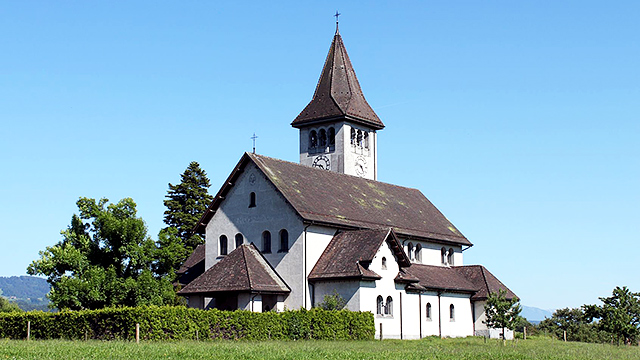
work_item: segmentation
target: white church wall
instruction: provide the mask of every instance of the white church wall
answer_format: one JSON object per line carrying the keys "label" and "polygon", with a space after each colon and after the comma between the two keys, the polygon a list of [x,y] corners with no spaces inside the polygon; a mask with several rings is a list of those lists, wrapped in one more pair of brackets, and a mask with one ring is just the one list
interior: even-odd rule
{"label": "white church wall", "polygon": [[[299,130],[300,142],[300,165],[312,166],[315,159],[319,156],[326,156],[330,162],[330,170],[335,172],[344,173],[344,165],[341,154],[344,154],[344,144],[343,137],[344,128],[343,126],[344,122],[339,122],[328,125],[312,126],[303,128]],[[311,131],[316,131],[317,134],[323,128],[326,132],[331,127],[333,127],[335,132],[335,145],[332,147],[309,149],[309,135]]]}
{"label": "white church wall", "polygon": [[[219,246],[219,237],[224,234],[227,238],[228,254],[235,249],[235,234],[241,233],[244,239],[243,244],[254,243],[263,253],[265,257],[292,290],[289,296],[285,299],[284,304],[287,308],[298,308],[304,304],[304,289],[306,278],[300,269],[303,265],[304,254],[302,241],[303,227],[302,221],[276,189],[253,164],[249,163],[228,193],[206,228],[206,246],[205,269],[209,268],[224,257],[220,255]],[[287,229],[290,249],[286,252],[279,252],[280,240],[279,234],[281,229]],[[271,237],[271,253],[264,253],[262,233],[269,230]],[[249,207],[251,192],[255,193],[256,207]]]}
{"label": "white church wall", "polygon": [[[503,329],[488,328],[484,322],[486,321],[486,314],[484,308],[486,301],[473,301],[475,320],[474,318],[475,336],[480,336],[499,339],[502,338]],[[513,331],[509,329],[505,329],[505,338],[508,340],[512,340],[514,336]]]}
{"label": "white church wall", "polygon": [[[465,294],[447,293],[443,293],[440,298],[440,311],[442,318],[441,324],[443,337],[456,337],[473,336],[473,321],[470,298],[469,300],[470,295]],[[450,316],[450,306],[454,305],[454,315],[452,319]]]}
{"label": "white church wall", "polygon": [[[323,226],[311,225],[306,228],[306,235],[303,231],[302,237],[306,236],[306,261],[304,272],[306,276],[305,279],[306,279],[331,240],[336,232],[337,229]],[[312,289],[307,282],[307,289],[306,296],[307,300],[304,304],[300,304],[300,306],[304,306],[308,309],[312,307],[312,291],[317,291],[317,289]],[[318,298],[316,294],[314,301],[318,299],[322,302],[322,297]]]}
{"label": "white church wall", "polygon": [[315,282],[313,285],[313,292],[314,298],[313,305],[316,307],[323,302],[326,295],[334,295],[334,291],[343,298],[346,303],[345,308],[352,311],[360,311],[360,281],[328,281],[326,282]]}
{"label": "white church wall", "polygon": [[[453,250],[454,256],[454,266],[463,266],[463,255],[461,246],[447,245],[440,244],[424,241],[413,239],[408,239],[406,240],[402,239],[404,252],[410,257],[412,263],[416,263],[420,264],[438,266],[442,266],[442,246],[447,250]],[[419,243],[422,247],[420,257],[419,259],[415,254],[415,249]],[[413,247],[413,251],[411,253],[409,247],[410,243]]]}
{"label": "white church wall", "polygon": [[[422,306],[421,311],[422,333],[422,337],[429,336],[436,336],[440,335],[439,314],[438,310],[439,306],[437,293],[432,291],[421,293],[421,302],[420,300]],[[429,304],[431,305],[430,316],[427,316],[427,308]]]}

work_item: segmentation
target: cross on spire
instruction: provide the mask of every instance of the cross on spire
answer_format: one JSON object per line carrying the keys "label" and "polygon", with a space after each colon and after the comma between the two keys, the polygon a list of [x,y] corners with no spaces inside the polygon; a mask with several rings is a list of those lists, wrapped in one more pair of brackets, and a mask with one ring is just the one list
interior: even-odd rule
{"label": "cross on spire", "polygon": [[251,138],[253,141],[253,152],[255,155],[256,149],[256,139],[258,138],[255,133],[255,131],[253,135]]}
{"label": "cross on spire", "polygon": [[333,15],[336,19],[336,34],[338,31],[339,16],[341,15],[336,9],[336,11],[335,15]]}

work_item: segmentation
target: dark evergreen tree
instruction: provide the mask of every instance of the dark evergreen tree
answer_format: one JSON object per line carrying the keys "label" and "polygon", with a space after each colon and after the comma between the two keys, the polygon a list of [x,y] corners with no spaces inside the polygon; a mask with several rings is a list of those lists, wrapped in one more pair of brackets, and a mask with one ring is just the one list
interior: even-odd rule
{"label": "dark evergreen tree", "polygon": [[181,182],[176,185],[169,184],[169,189],[163,204],[168,208],[164,213],[164,221],[167,226],[177,229],[177,235],[181,240],[190,253],[197,245],[201,244],[205,241],[197,234],[192,234],[193,229],[213,199],[213,197],[207,192],[210,186],[210,182],[206,175],[205,171],[201,169],[198,163],[194,161],[189,164],[185,171],[181,176]]}
{"label": "dark evergreen tree", "polygon": [[604,331],[614,336],[618,345],[619,343],[629,344],[636,343],[640,338],[640,293],[631,292],[625,285],[623,288],[617,287],[614,289],[611,297],[599,297],[604,305],[583,305],[584,312],[589,321],[595,319],[599,319],[597,326],[599,330]]}

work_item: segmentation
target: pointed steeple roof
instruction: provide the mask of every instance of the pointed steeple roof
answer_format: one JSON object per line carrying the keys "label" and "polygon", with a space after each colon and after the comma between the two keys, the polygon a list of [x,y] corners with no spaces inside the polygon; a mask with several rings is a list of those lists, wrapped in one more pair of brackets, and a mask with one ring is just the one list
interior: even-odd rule
{"label": "pointed steeple roof", "polygon": [[336,28],[336,33],[334,37],[319,80],[312,100],[290,125],[294,127],[300,127],[305,125],[344,118],[373,128],[377,130],[384,128],[384,124],[366,101],[340,35]]}

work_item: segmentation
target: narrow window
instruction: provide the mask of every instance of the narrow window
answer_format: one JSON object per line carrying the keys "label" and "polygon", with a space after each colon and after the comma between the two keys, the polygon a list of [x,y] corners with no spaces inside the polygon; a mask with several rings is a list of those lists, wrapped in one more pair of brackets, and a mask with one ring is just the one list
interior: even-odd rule
{"label": "narrow window", "polygon": [[426,308],[426,316],[427,320],[431,320],[432,319],[431,316],[431,304],[429,303],[427,303]]}
{"label": "narrow window", "polygon": [[250,201],[249,208],[256,207],[256,196],[255,192],[251,192],[250,195]]}
{"label": "narrow window", "polygon": [[443,246],[441,249],[441,262],[442,264],[446,264],[447,258],[447,252],[445,248]]}
{"label": "narrow window", "polygon": [[327,146],[327,135],[325,130],[323,129],[322,128],[319,132],[319,146],[323,148]]}
{"label": "narrow window", "polygon": [[382,264],[381,266],[382,270],[386,270],[387,268],[387,266],[386,257],[382,257]]}
{"label": "narrow window", "polygon": [[414,254],[413,252],[414,248],[412,243],[410,242],[409,241],[407,248],[407,254],[410,260],[413,260]]}
{"label": "narrow window", "polygon": [[317,134],[315,130],[313,130],[310,132],[309,139],[309,148],[316,148],[318,139],[317,138]]}
{"label": "narrow window", "polygon": [[383,300],[382,296],[379,295],[377,298],[377,315],[382,315],[383,313]]}
{"label": "narrow window", "polygon": [[264,231],[262,234],[262,245],[263,243],[262,252],[265,253],[271,253],[271,235],[269,231]]}
{"label": "narrow window", "polygon": [[235,242],[236,248],[240,247],[243,243],[244,239],[242,234],[241,233],[237,233],[235,236]]}
{"label": "narrow window", "polygon": [[357,146],[361,148],[363,147],[363,132],[360,130],[358,130],[357,133]]}
{"label": "narrow window", "polygon": [[328,145],[331,146],[335,146],[335,129],[332,127],[331,126],[328,130]]}
{"label": "narrow window", "polygon": [[422,245],[418,243],[415,248],[415,260],[420,263],[422,262],[422,254],[421,249],[422,251]]}
{"label": "narrow window", "polygon": [[351,133],[350,137],[351,141],[351,145],[354,145],[355,147],[356,141],[356,130],[353,128],[351,128]]}
{"label": "narrow window", "polygon": [[393,301],[391,296],[388,296],[386,300],[385,309],[385,315],[392,315],[393,313]]}
{"label": "narrow window", "polygon": [[455,321],[455,314],[454,310],[455,312],[454,306],[452,303],[450,306],[450,321]]}
{"label": "narrow window", "polygon": [[225,235],[221,235],[219,238],[219,255],[227,255],[227,245],[228,241],[226,236]]}
{"label": "narrow window", "polygon": [[289,245],[288,232],[286,229],[282,229],[279,233],[280,239],[280,247],[279,252],[288,252],[289,248]]}
{"label": "narrow window", "polygon": [[368,149],[369,147],[369,137],[368,132],[364,132],[364,148]]}
{"label": "narrow window", "polygon": [[454,264],[454,253],[452,248],[450,248],[448,252],[447,261],[449,265],[453,266]]}

